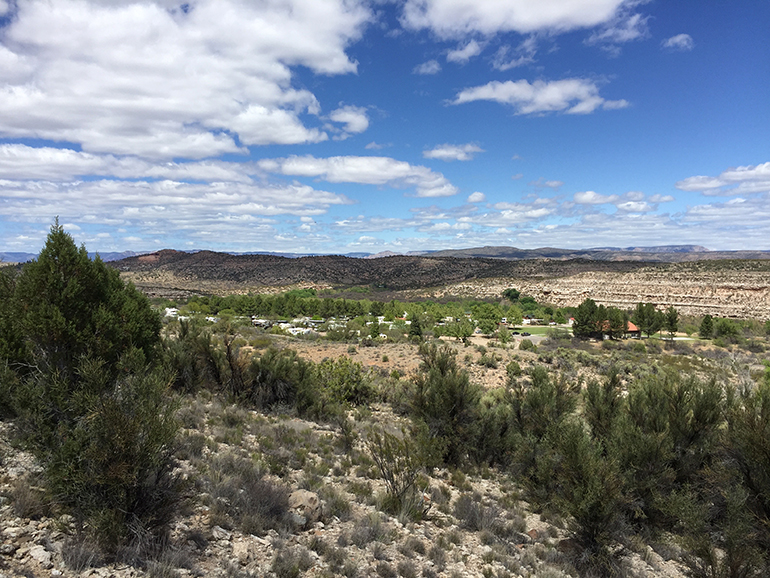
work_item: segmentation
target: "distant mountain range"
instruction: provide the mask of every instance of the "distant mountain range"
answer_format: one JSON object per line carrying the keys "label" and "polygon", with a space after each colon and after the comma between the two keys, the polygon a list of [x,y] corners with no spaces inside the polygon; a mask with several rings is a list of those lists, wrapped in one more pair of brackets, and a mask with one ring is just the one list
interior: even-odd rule
{"label": "distant mountain range", "polygon": [[[0,252],[0,262],[11,263],[24,263],[33,259],[37,258],[38,254],[22,252]],[[98,253],[102,260],[106,262],[119,260],[138,255],[139,253],[132,251],[125,251],[123,252],[114,252]],[[93,258],[98,254],[95,252],[89,252],[89,257]]]}
{"label": "distant mountain range", "polygon": [[[561,260],[584,259],[595,261],[636,261],[670,263],[706,260],[743,259],[770,259],[770,251],[754,250],[728,251],[712,251],[700,245],[665,245],[645,247],[601,247],[585,249],[564,249],[547,247],[535,249],[523,249],[505,246],[487,246],[474,248],[427,251],[413,251],[403,254],[387,251],[379,253],[353,252],[337,256],[352,258],[373,259],[398,256],[475,258],[513,260],[550,259]],[[328,257],[333,255],[314,253],[302,253],[254,251],[252,252],[225,252],[221,253],[237,256],[268,256],[298,259],[309,257]],[[37,257],[36,254],[20,252],[0,252],[0,262],[25,262]],[[104,262],[116,261],[145,254],[131,251],[98,253]],[[194,254],[211,251],[174,251],[178,253]],[[89,253],[92,258],[97,254]]]}
{"label": "distant mountain range", "polygon": [[523,249],[504,246],[495,247],[491,246],[476,248],[418,252],[412,252],[411,255],[442,257],[475,258],[489,258],[509,260],[544,259],[568,260],[577,259],[585,259],[599,261],[636,261],[669,263],[704,260],[745,259],[770,259],[770,251],[755,251],[751,250],[735,251],[713,251],[698,245],[667,245],[647,247],[603,247],[577,250],[553,248]]}

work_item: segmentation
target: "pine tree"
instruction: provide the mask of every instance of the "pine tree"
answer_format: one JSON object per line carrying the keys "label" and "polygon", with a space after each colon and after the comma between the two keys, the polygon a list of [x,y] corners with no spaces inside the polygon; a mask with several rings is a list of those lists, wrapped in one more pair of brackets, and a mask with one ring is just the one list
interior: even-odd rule
{"label": "pine tree", "polygon": [[587,338],[597,333],[597,318],[599,309],[593,299],[587,298],[579,305],[575,313],[573,329],[573,333],[576,337]]}
{"label": "pine tree", "polygon": [[678,330],[679,315],[677,310],[673,306],[669,306],[666,310],[664,316],[664,324],[665,328],[668,333],[669,339],[673,340],[675,335]]}

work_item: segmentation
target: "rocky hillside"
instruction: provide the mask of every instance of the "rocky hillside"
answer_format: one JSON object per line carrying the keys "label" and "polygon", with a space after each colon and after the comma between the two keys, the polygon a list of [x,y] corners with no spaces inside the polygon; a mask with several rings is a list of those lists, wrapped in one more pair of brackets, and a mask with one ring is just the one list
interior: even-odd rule
{"label": "rocky hillside", "polygon": [[160,252],[122,260],[111,264],[122,272],[122,276],[150,295],[175,298],[201,292],[214,294],[275,291],[297,286],[332,287],[370,286],[380,292],[373,294],[380,300],[406,296],[439,298],[443,296],[499,297],[505,288],[514,287],[540,300],[559,306],[576,306],[588,296],[605,305],[630,308],[640,301],[655,303],[662,306],[674,305],[681,313],[770,320],[770,260],[711,260],[682,263],[649,263],[632,261],[560,260],[553,259],[509,260],[494,258],[476,258],[393,256],[376,259],[361,259],[337,256],[290,258],[267,255],[233,255],[209,252],[189,253],[165,250]]}
{"label": "rocky hillside", "polygon": [[594,271],[543,279],[509,278],[467,281],[450,285],[432,294],[464,295],[482,298],[499,296],[505,288],[514,287],[538,300],[560,306],[576,306],[589,297],[602,304],[631,310],[638,302],[650,302],[665,307],[672,305],[681,313],[687,315],[706,315],[763,320],[770,319],[770,272],[764,262],[744,262],[722,263],[722,267],[700,263],[670,265],[663,267],[645,267],[634,271],[618,272]]}
{"label": "rocky hillside", "polygon": [[[350,448],[338,427],[300,419],[290,415],[266,414],[234,406],[210,395],[184,398],[178,416],[184,427],[176,454],[177,472],[187,480],[191,489],[188,503],[174,522],[168,547],[159,558],[135,565],[105,561],[93,544],[78,540],[72,517],[49,511],[39,481],[41,470],[32,456],[11,445],[13,423],[0,422],[0,576],[124,578],[186,578],[196,576],[223,578],[282,578],[315,577],[458,578],[463,577],[562,578],[576,575],[573,564],[576,556],[568,522],[558,516],[542,516],[533,512],[508,474],[490,468],[472,475],[438,468],[420,482],[427,516],[419,521],[383,513],[381,501],[386,485],[365,447],[366,432],[373,426],[397,430],[405,420],[384,403],[350,412],[349,418],[355,440]],[[670,543],[652,548],[642,543],[622,557],[628,578],[683,578],[682,550]],[[382,345],[377,349],[380,359],[385,354],[398,364],[406,357],[416,363],[416,347]],[[536,354],[520,351],[517,357],[525,368],[537,362]],[[469,352],[478,364],[478,351]]]}
{"label": "rocky hillside", "polygon": [[465,279],[507,276],[532,277],[546,277],[584,271],[624,271],[638,269],[642,264],[628,263],[593,262],[581,259],[559,262],[546,259],[511,261],[489,258],[423,257],[400,255],[375,259],[362,259],[339,256],[323,256],[303,257],[295,259],[270,255],[234,255],[204,251],[190,254],[176,251],[166,250],[155,253],[121,260],[111,264],[122,272],[131,273],[138,278],[143,274],[150,276],[160,273],[170,273],[181,280],[200,280],[229,282],[254,286],[282,286],[300,283],[339,285],[375,285],[395,289],[434,286]]}

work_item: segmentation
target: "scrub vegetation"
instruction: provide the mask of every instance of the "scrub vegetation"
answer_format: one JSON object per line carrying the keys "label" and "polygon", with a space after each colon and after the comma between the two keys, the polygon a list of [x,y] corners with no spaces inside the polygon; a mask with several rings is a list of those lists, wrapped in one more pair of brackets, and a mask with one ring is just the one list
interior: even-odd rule
{"label": "scrub vegetation", "polygon": [[[21,477],[2,477],[3,515],[54,520],[64,538],[54,560],[73,572],[101,565],[128,567],[149,576],[213,575],[334,576],[675,576],[747,578],[770,574],[770,368],[766,361],[768,324],[707,317],[689,318],[642,303],[628,313],[587,300],[578,308],[557,309],[508,289],[496,302],[387,302],[326,298],[309,289],[272,296],[211,297],[153,304],[97,258],[93,261],[56,222],[39,257],[17,270],[4,270],[0,279],[0,397],[5,438],[0,459],[10,464],[17,452],[29,452],[37,465]],[[319,318],[314,330],[295,338],[284,330],[253,327],[251,316]],[[295,496],[311,494],[319,501],[318,510],[295,504]],[[625,339],[630,319],[647,338]],[[183,318],[160,317],[159,306],[174,306]],[[541,324],[535,335],[525,335],[524,319]],[[333,346],[342,354],[307,356]],[[575,318],[574,336],[566,320]]]}

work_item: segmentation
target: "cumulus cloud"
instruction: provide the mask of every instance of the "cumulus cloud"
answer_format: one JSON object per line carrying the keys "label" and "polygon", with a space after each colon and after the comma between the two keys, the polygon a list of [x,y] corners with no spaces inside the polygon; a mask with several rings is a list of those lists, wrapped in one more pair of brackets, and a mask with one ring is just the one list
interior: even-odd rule
{"label": "cumulus cloud", "polygon": [[676,35],[665,40],[661,44],[662,48],[677,51],[691,51],[694,47],[694,42],[691,36],[685,33]]}
{"label": "cumulus cloud", "polygon": [[180,232],[194,239],[203,239],[219,244],[224,238],[231,242],[248,244],[266,235],[270,238],[275,234],[273,219],[279,215],[309,216],[325,214],[332,205],[350,204],[350,200],[342,195],[299,184],[262,185],[241,183],[188,183],[170,180],[150,181],[124,181],[103,179],[64,182],[0,180],[0,194],[5,200],[0,206],[0,215],[11,220],[33,223],[49,223],[52,215],[59,215],[63,222],[71,221],[81,225],[108,227],[107,232],[116,228],[131,229],[133,237],[144,239],[136,248],[147,248],[148,240],[163,238],[172,233]]}
{"label": "cumulus cloud", "polygon": [[654,208],[646,202],[642,201],[625,201],[627,202],[616,203],[617,210],[632,213],[650,212]]}
{"label": "cumulus cloud", "polygon": [[332,122],[343,124],[343,128],[335,138],[342,140],[348,137],[352,134],[360,133],[366,131],[369,126],[369,120],[366,112],[366,108],[348,105],[339,108],[333,111],[329,114],[329,118]]}
{"label": "cumulus cloud", "polygon": [[221,161],[200,161],[152,163],[138,157],[94,154],[64,148],[44,147],[32,147],[21,144],[2,144],[0,148],[0,179],[67,181],[87,176],[113,177],[121,179],[160,179],[239,182],[246,183],[252,181],[250,174],[256,170],[252,163],[236,163]]}
{"label": "cumulus cloud", "polygon": [[310,91],[293,86],[291,67],[301,65],[319,74],[343,74],[355,72],[357,67],[344,50],[357,39],[374,16],[364,4],[339,0],[284,0],[255,4],[224,0],[199,0],[188,10],[179,10],[164,2],[31,0],[15,4],[13,16],[3,30],[4,85],[0,88],[0,124],[4,138],[39,138],[80,144],[85,151],[163,158],[198,158],[241,151],[238,142],[250,145],[311,143],[326,140],[326,132],[305,122],[321,112],[320,104]]}
{"label": "cumulus cloud", "polygon": [[476,153],[485,152],[478,145],[470,143],[462,145],[441,144],[430,150],[423,151],[423,157],[433,159],[437,159],[445,161],[471,161]]}
{"label": "cumulus cloud", "polygon": [[539,2],[528,0],[510,0],[503,2],[496,0],[406,0],[401,18],[402,26],[412,29],[428,29],[441,38],[461,38],[471,34],[492,35],[501,32],[515,32],[526,34],[537,31],[555,31],[560,32],[582,28],[589,28],[611,20],[625,0],[574,0],[567,2],[560,0],[543,0]]}
{"label": "cumulus cloud", "polygon": [[535,80],[532,84],[525,80],[499,82],[494,81],[482,86],[467,88],[458,93],[452,103],[456,105],[481,100],[492,101],[512,106],[518,114],[533,114],[553,112],[563,112],[569,114],[586,114],[594,112],[597,108],[612,109],[623,108],[629,105],[626,100],[606,100],[600,96],[598,86],[592,80],[577,78],[552,81]]}
{"label": "cumulus cloud", "polygon": [[486,200],[486,196],[484,193],[480,192],[474,192],[468,197],[467,202],[470,203],[478,203],[483,202]]}
{"label": "cumulus cloud", "polygon": [[384,185],[401,188],[406,187],[415,187],[417,197],[442,197],[455,195],[460,191],[446,179],[443,174],[435,172],[424,166],[414,165],[388,157],[364,156],[342,156],[326,158],[318,158],[309,156],[295,156],[279,159],[268,159],[259,161],[258,165],[264,170],[285,175],[294,176],[314,177],[335,183],[354,183],[376,185]]}
{"label": "cumulus cloud", "polygon": [[427,61],[416,66],[413,70],[413,74],[426,75],[434,75],[441,71],[441,65],[436,59]]}
{"label": "cumulus cloud", "polygon": [[475,40],[470,40],[461,47],[450,51],[447,55],[447,61],[461,64],[465,64],[472,58],[479,55],[483,51],[483,46]]}
{"label": "cumulus cloud", "polygon": [[706,176],[695,176],[684,179],[676,183],[677,188],[684,191],[699,192],[709,196],[719,196],[740,195],[770,192],[770,161],[762,164],[750,166],[742,166],[728,169],[716,177]]}
{"label": "cumulus cloud", "polygon": [[495,203],[490,210],[483,213],[461,217],[457,221],[475,224],[479,226],[496,228],[533,223],[555,214],[557,207],[555,202],[546,199],[546,203],[515,203],[505,202]]}
{"label": "cumulus cloud", "polygon": [[616,195],[602,195],[593,191],[576,192],[573,198],[576,203],[581,204],[595,205],[613,203],[618,201],[619,197]]}

